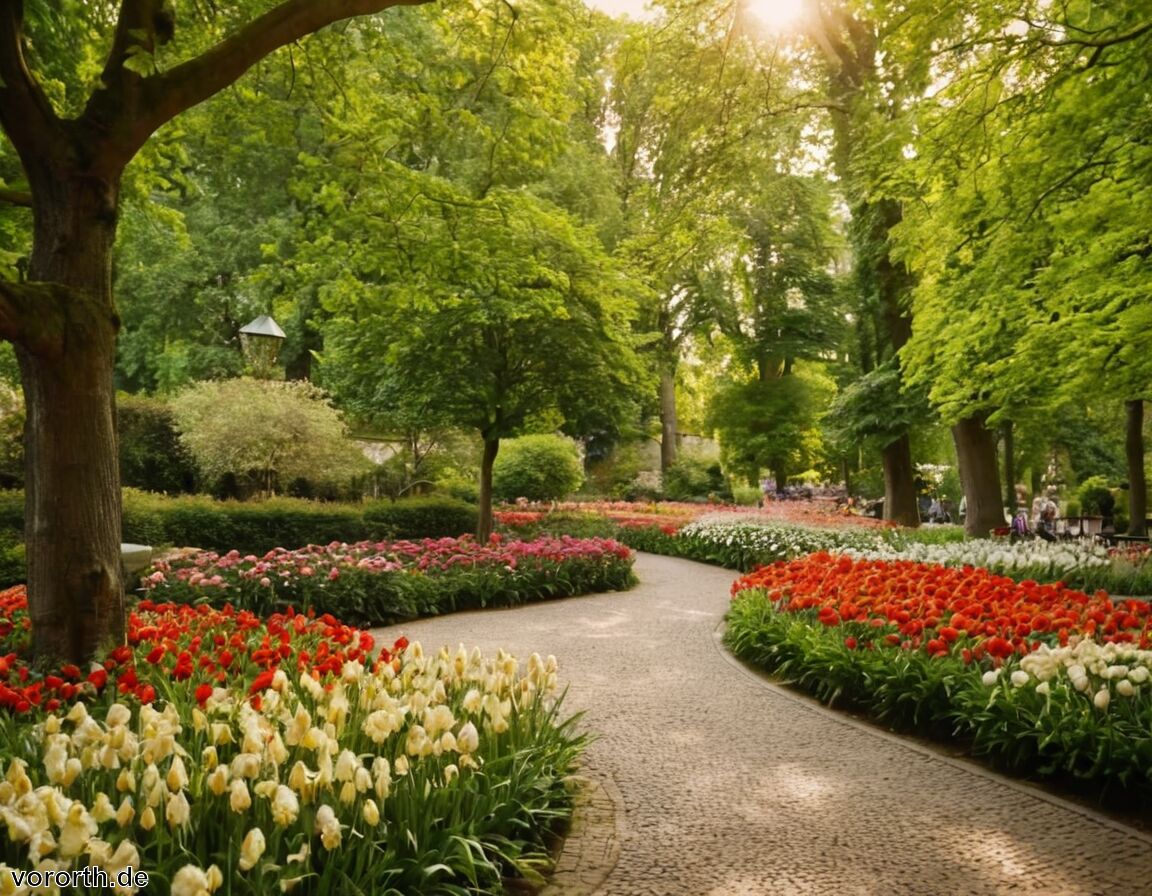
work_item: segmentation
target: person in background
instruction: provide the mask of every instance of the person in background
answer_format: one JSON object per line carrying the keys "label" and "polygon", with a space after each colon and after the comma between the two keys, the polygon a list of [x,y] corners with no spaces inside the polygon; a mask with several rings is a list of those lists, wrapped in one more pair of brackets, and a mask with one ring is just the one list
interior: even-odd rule
{"label": "person in background", "polygon": [[1036,535],[1047,541],[1056,541],[1056,519],[1058,511],[1057,505],[1053,499],[1051,489],[1048,492],[1038,496],[1033,505],[1033,527]]}
{"label": "person in background", "polygon": [[1030,516],[1032,530],[1036,530],[1040,525],[1043,513],[1048,502],[1046,495],[1042,491],[1038,491],[1032,501]]}
{"label": "person in background", "polygon": [[1056,520],[1057,508],[1054,502],[1048,500],[1041,513],[1040,519],[1035,528],[1035,532],[1037,536],[1047,541],[1056,541]]}

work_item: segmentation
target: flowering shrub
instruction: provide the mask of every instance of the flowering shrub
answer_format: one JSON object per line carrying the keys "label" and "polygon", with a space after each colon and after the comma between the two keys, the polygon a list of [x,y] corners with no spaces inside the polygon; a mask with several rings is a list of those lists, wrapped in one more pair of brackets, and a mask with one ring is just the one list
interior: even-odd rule
{"label": "flowering shrub", "polygon": [[[583,740],[560,714],[554,659],[531,656],[523,673],[514,657],[444,649],[432,655],[403,640],[375,654],[371,636],[328,619],[288,614],[263,622],[242,611],[144,603],[131,618],[129,642],[84,676],[77,668],[44,677],[39,702],[26,692],[35,674],[8,656],[8,671],[26,691],[16,713],[0,715],[0,733],[11,752],[0,760],[0,818],[8,833],[0,845],[0,889],[18,892],[10,869],[65,871],[92,865],[112,878],[129,865],[175,896],[209,893],[324,892],[490,892],[508,874],[533,877],[545,863],[544,835],[569,804],[564,780]],[[3,594],[13,640],[26,629],[17,592]]]}
{"label": "flowering shrub", "polygon": [[338,542],[291,551],[278,548],[260,557],[232,552],[222,555],[210,552],[158,563],[142,580],[142,590],[158,599],[190,603],[229,604],[262,613],[290,606],[334,614],[355,624],[373,624],[460,609],[627,588],[632,584],[632,553],[627,547],[608,539],[576,539],[564,536],[503,543],[498,537],[484,546],[467,537],[433,540],[346,544]]}
{"label": "flowering shrub", "polygon": [[872,560],[822,553],[762,568],[736,582],[726,638],[733,651],[830,701],[842,700],[873,713],[891,725],[969,741],[973,749],[1021,772],[1078,775],[1105,787],[1133,782],[1152,792],[1152,624],[1152,605],[1139,599],[1113,600],[1102,592],[1091,595],[1056,584],[1017,581],[972,567],[946,567],[903,560]]}

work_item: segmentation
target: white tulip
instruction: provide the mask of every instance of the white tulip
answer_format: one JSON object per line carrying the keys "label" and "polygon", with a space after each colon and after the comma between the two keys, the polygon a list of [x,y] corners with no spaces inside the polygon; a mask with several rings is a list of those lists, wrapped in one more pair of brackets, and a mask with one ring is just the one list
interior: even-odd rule
{"label": "white tulip", "polygon": [[252,805],[251,796],[245,781],[241,778],[237,778],[232,781],[230,788],[229,803],[231,810],[239,814],[246,812]]}
{"label": "white tulip", "polygon": [[266,840],[260,828],[256,827],[248,831],[242,843],[238,865],[241,871],[248,871],[254,868],[266,850]]}
{"label": "white tulip", "polygon": [[194,865],[186,865],[178,870],[171,883],[171,896],[206,896],[210,893],[208,876],[204,870]]}

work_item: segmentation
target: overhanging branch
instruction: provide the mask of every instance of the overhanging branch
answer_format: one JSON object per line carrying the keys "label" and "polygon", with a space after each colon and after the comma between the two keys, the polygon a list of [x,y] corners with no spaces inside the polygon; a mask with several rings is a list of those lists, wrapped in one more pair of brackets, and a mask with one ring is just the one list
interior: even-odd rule
{"label": "overhanging branch", "polygon": [[419,5],[429,0],[285,0],[200,55],[162,74],[145,78],[143,82],[143,101],[136,123],[139,131],[137,138],[141,144],[157,128],[187,109],[205,100],[233,83],[251,67],[274,51],[337,21],[379,12],[392,7]]}
{"label": "overhanging branch", "polygon": [[32,196],[31,192],[4,188],[0,188],[0,201],[12,205],[31,208],[32,204]]}

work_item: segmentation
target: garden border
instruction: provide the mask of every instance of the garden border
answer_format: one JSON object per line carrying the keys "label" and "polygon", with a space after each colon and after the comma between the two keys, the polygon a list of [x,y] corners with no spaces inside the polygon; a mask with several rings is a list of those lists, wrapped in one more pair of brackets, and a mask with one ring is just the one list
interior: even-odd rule
{"label": "garden border", "polygon": [[1072,800],[1025,781],[1004,776],[982,765],[978,761],[958,758],[951,755],[943,748],[912,736],[900,735],[887,731],[875,724],[860,720],[847,713],[826,707],[813,697],[793,690],[778,683],[766,672],[745,664],[724,646],[723,641],[726,621],[720,620],[713,631],[713,645],[726,661],[749,677],[756,680],[764,687],[806,709],[860,732],[899,744],[924,756],[1044,801],[1080,815],[1119,833],[1135,837],[1152,847],[1152,830],[1146,826],[1129,822],[1080,802]]}
{"label": "garden border", "polygon": [[539,896],[591,896],[598,892],[618,863],[622,838],[623,798],[611,775],[586,764],[574,777],[577,783],[574,810],[568,834],[564,839],[554,868]]}

